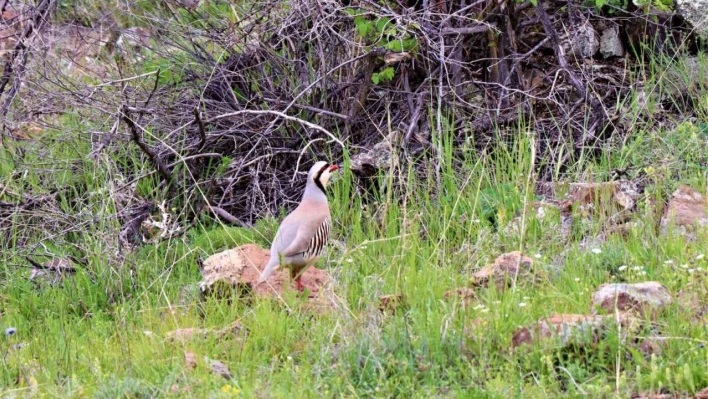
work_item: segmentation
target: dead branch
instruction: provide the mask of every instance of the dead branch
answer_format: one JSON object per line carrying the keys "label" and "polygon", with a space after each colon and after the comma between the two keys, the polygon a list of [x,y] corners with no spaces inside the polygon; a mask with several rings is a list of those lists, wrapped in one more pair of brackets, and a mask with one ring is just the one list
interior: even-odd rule
{"label": "dead branch", "polygon": [[158,154],[149,147],[143,140],[134,121],[130,117],[129,112],[129,107],[125,106],[121,110],[121,118],[128,127],[131,135],[132,140],[148,157],[164,180],[168,182],[172,181],[172,175],[169,169],[162,162]]}

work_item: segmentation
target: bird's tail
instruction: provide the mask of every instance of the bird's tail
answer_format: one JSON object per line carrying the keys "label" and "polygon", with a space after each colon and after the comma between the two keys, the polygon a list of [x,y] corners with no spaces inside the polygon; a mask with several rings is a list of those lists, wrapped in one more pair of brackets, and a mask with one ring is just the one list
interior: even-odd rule
{"label": "bird's tail", "polygon": [[272,255],[269,261],[266,265],[263,271],[260,275],[257,281],[257,285],[267,280],[273,273],[276,269],[279,264],[278,257],[274,257]]}

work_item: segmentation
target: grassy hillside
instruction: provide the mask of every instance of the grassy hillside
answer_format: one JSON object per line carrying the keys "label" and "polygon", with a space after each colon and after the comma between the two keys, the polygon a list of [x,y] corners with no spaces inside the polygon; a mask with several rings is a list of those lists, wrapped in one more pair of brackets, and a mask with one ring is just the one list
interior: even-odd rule
{"label": "grassy hillside", "polygon": [[[686,184],[706,196],[708,185],[708,64],[704,55],[626,59],[579,61],[570,68],[594,87],[618,87],[597,93],[602,117],[572,94],[572,85],[550,72],[530,90],[469,83],[460,94],[485,106],[496,94],[513,93],[511,111],[532,107],[511,123],[475,129],[475,123],[493,112],[446,100],[442,89],[455,93],[441,71],[457,62],[452,55],[438,68],[431,61],[435,45],[379,70],[353,60],[343,68],[331,68],[371,50],[385,33],[389,46],[424,31],[415,21],[402,21],[391,31],[389,17],[356,13],[312,27],[296,10],[211,1],[192,12],[171,3],[133,2],[119,11],[99,1],[59,2],[54,22],[89,27],[111,24],[69,62],[60,39],[87,34],[75,26],[50,37],[59,50],[36,53],[4,124],[10,127],[0,144],[0,398],[145,398],[160,397],[213,398],[557,398],[703,398],[708,382],[708,229],[660,224],[676,188]],[[233,290],[222,296],[199,296],[200,263],[212,254],[250,242],[267,249],[286,210],[298,199],[302,181],[293,178],[294,169],[331,156],[343,159],[343,173],[329,184],[329,197],[334,225],[332,241],[318,266],[333,277],[331,300],[321,308],[291,289],[278,298],[254,298]],[[629,325],[611,319],[621,315],[592,307],[592,294],[604,283],[662,283],[673,299],[667,306],[636,314]],[[390,164],[376,172],[371,193],[351,171],[351,157],[382,141],[398,149],[403,120],[415,119],[409,105],[419,101],[402,90],[409,76],[421,92],[420,126],[411,131],[420,150],[392,151]],[[592,315],[609,315],[603,329],[566,341],[556,337],[516,346],[515,333],[545,317],[560,314]],[[522,275],[511,284],[480,286],[474,274],[503,254],[519,250],[533,261],[532,276]],[[625,207],[613,195],[567,200],[573,182],[606,183],[619,180],[637,186],[636,203]],[[203,203],[220,199],[258,220],[252,228],[230,226],[202,209]],[[156,27],[144,44],[117,44],[110,52],[100,40],[128,27]],[[239,105],[261,113],[291,102],[290,120],[245,114],[217,123],[204,122]],[[485,76],[485,53],[496,47],[478,39],[462,70],[470,80]],[[133,248],[127,248],[121,235],[143,205],[154,202],[147,227],[138,229]],[[298,40],[270,45],[276,30],[257,21],[263,15],[289,26]],[[56,259],[70,259],[75,272],[58,276],[37,266]],[[341,149],[310,127],[301,121],[329,126],[346,143]],[[333,48],[302,26],[351,39]],[[550,47],[526,62],[554,71]],[[430,76],[403,75],[403,63],[430,66]],[[171,166],[168,179],[156,172],[155,159]],[[135,136],[126,121],[126,109],[139,127]],[[348,108],[360,93],[367,106]],[[382,298],[398,298],[394,307],[382,306]],[[607,125],[590,133],[591,119]],[[212,76],[230,75],[230,87]],[[362,76],[363,92],[352,82]]]}
{"label": "grassy hillside", "polygon": [[[513,145],[497,147],[494,158],[469,155],[456,170],[444,164],[442,192],[433,199],[429,194],[436,181],[415,181],[407,171],[394,169],[380,179],[403,178],[408,189],[403,198],[386,197],[365,205],[353,192],[352,176],[348,172],[330,185],[335,241],[319,265],[335,277],[336,306],[324,314],[313,314],[303,299],[291,291],[280,300],[243,301],[234,293],[231,298],[196,300],[193,285],[200,280],[197,259],[240,244],[251,243],[267,246],[277,226],[275,220],[266,220],[249,230],[201,222],[182,237],[146,246],[117,263],[103,247],[99,236],[92,243],[87,265],[56,286],[27,279],[26,262],[10,253],[2,253],[3,276],[0,303],[2,328],[16,327],[17,333],[3,338],[2,383],[5,397],[333,397],[626,397],[636,393],[664,392],[683,397],[708,386],[708,364],[706,315],[708,286],[705,230],[691,240],[671,229],[665,237],[658,232],[654,199],[667,198],[679,182],[686,182],[705,192],[706,175],[705,156],[691,149],[708,141],[707,132],[688,124],[675,131],[639,134],[624,146],[607,152],[603,162],[579,164],[567,181],[601,175],[609,165],[632,157],[637,167],[653,168],[654,174],[625,234],[596,239],[608,222],[598,213],[584,221],[578,210],[574,235],[561,235],[559,212],[549,209],[541,220],[530,205],[534,198],[534,175],[531,171],[529,135],[519,134]],[[566,348],[554,341],[511,349],[511,337],[516,330],[552,313],[589,313],[592,292],[602,283],[649,281],[664,283],[676,300],[648,325],[632,332],[613,327],[594,346]],[[533,258],[537,281],[524,281],[505,291],[493,286],[476,289],[476,299],[445,298],[444,292],[471,285],[471,274],[500,254],[519,249]],[[167,338],[170,331],[187,328],[225,329],[237,322],[238,328],[174,343]],[[660,355],[645,357],[638,348],[643,337],[658,334],[667,338]],[[406,305],[393,313],[378,310],[380,295],[402,294]],[[207,358],[220,361],[231,370],[228,380],[211,372]],[[98,190],[105,182],[89,179],[106,173],[97,166],[93,174],[73,177]],[[34,169],[26,172],[26,182],[41,171]],[[62,251],[45,241],[48,252]],[[489,222],[490,211],[495,215],[496,227]]]}

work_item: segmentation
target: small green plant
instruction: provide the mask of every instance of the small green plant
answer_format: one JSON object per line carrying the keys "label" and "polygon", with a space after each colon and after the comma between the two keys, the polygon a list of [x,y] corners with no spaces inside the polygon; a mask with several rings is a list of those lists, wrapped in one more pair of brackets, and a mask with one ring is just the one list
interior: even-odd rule
{"label": "small green plant", "polygon": [[378,84],[381,82],[387,82],[392,80],[394,76],[395,72],[393,67],[387,67],[385,68],[379,72],[373,73],[371,79],[374,84]]}
{"label": "small green plant", "polygon": [[396,25],[387,17],[378,17],[371,19],[357,11],[351,11],[352,15],[355,15],[354,20],[359,37],[365,40],[367,44],[377,47],[381,47],[394,52],[400,52],[404,51],[408,52],[413,51],[419,46],[418,39],[411,35],[409,27],[405,27]]}

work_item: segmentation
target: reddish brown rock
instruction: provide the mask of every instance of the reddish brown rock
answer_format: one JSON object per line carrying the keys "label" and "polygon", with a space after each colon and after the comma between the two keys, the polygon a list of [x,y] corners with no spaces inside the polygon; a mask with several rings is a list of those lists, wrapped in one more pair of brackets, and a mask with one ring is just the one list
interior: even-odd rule
{"label": "reddish brown rock", "polygon": [[186,351],[184,352],[185,360],[185,364],[187,368],[192,369],[196,368],[198,364],[197,357],[193,352]]}
{"label": "reddish brown rock", "polygon": [[602,284],[592,296],[593,312],[597,306],[603,309],[610,313],[614,313],[616,309],[620,311],[635,310],[652,310],[661,308],[671,303],[672,297],[666,288],[658,282],[645,282],[633,284]]}
{"label": "reddish brown rock", "polygon": [[[280,268],[265,282],[257,284],[258,277],[270,258],[270,252],[252,244],[247,244],[242,246],[213,255],[204,261],[202,271],[203,280],[199,283],[201,290],[206,293],[213,292],[220,282],[236,288],[245,292],[252,291],[255,295],[263,297],[280,295],[286,285],[295,290],[295,287],[288,269]],[[321,289],[331,280],[329,275],[324,271],[310,266],[303,274],[301,279],[306,288],[313,292]]]}
{"label": "reddish brown rock", "polygon": [[708,211],[706,199],[701,193],[694,189],[685,185],[681,185],[673,194],[668,206],[664,212],[661,223],[663,231],[672,221],[675,226],[679,226],[685,228],[704,227],[708,226]]}
{"label": "reddish brown rock", "polygon": [[514,251],[500,256],[491,264],[486,266],[477,272],[473,274],[474,282],[474,286],[485,286],[491,281],[495,281],[499,289],[503,289],[507,285],[512,283],[516,279],[526,280],[531,276],[532,272],[533,260],[529,257],[524,255],[518,251]]}

